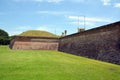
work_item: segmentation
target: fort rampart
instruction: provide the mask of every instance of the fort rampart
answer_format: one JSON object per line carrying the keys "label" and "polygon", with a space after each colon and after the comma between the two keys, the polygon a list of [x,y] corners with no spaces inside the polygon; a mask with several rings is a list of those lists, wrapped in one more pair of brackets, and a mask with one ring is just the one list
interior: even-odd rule
{"label": "fort rampart", "polygon": [[106,25],[96,28],[88,30],[78,33],[70,35],[60,38],[59,45],[59,51],[65,52],[77,55],[86,57],[99,60],[105,61],[113,63],[120,64],[120,22],[115,22],[117,23],[114,23]]}
{"label": "fort rampart", "polygon": [[58,38],[43,37],[32,37],[26,36],[28,37],[22,36],[15,36],[13,40],[11,41],[10,48],[16,50],[58,50],[58,43],[59,45],[58,41],[59,42]]}
{"label": "fort rampart", "polygon": [[16,50],[57,50],[80,56],[82,56],[94,59],[100,60],[117,64],[120,64],[120,21],[118,22],[102,26],[88,30],[77,33],[63,37],[59,38],[42,37],[38,37],[22,36],[15,36],[13,40],[11,41],[10,48]]}

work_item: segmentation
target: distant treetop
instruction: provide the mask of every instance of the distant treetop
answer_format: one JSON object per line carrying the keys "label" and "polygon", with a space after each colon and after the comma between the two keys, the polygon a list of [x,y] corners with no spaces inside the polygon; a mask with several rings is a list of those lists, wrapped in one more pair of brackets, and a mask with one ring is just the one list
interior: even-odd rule
{"label": "distant treetop", "polygon": [[4,37],[2,36],[7,37],[8,37],[8,33],[5,31],[1,29],[0,30],[0,37]]}

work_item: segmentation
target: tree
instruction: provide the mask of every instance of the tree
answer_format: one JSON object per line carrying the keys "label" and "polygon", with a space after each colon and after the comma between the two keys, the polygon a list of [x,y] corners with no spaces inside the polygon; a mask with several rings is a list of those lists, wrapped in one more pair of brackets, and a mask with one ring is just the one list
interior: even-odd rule
{"label": "tree", "polygon": [[0,45],[8,45],[10,43],[10,39],[7,32],[1,29],[0,30]]}
{"label": "tree", "polygon": [[0,37],[8,37],[8,33],[5,31],[1,29],[0,30]]}

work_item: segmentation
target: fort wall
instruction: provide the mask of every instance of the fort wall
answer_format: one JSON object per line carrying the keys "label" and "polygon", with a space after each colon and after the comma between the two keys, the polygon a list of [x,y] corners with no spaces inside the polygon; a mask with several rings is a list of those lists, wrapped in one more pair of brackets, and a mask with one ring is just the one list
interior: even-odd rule
{"label": "fort wall", "polygon": [[77,33],[63,37],[59,38],[42,37],[34,37],[26,36],[28,37],[22,36],[15,36],[13,40],[11,41],[10,48],[14,50],[56,50],[72,54],[80,56],[83,56],[89,58],[100,60],[117,64],[120,64],[120,21],[118,22],[102,26],[88,30]]}
{"label": "fort wall", "polygon": [[70,35],[60,38],[59,44],[59,48],[58,50],[60,51],[69,53],[90,58],[104,61],[113,63],[120,64],[120,22],[115,22],[117,23],[114,23],[106,25],[96,28],[92,29],[82,32]]}
{"label": "fort wall", "polygon": [[10,48],[14,50],[58,50],[58,46],[59,42],[58,44],[59,40],[57,38],[53,38],[41,37],[29,37],[21,36],[17,36],[15,37],[14,38],[12,42],[11,40],[11,43]]}

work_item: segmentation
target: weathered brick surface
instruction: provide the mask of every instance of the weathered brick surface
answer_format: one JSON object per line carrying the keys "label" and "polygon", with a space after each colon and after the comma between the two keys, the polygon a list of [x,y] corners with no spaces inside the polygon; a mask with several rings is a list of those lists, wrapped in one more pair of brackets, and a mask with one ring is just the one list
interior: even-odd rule
{"label": "weathered brick surface", "polygon": [[60,39],[59,47],[59,51],[61,51],[77,55],[86,57],[100,60],[109,62],[113,63],[120,64],[120,22],[116,22],[118,23],[115,23],[99,27],[99,28],[92,29],[87,31],[78,33],[64,37]]}
{"label": "weathered brick surface", "polygon": [[58,44],[58,39],[54,38],[47,38],[33,37],[28,37],[18,36],[14,38],[12,42],[11,40],[11,43],[10,48],[14,50],[58,50],[58,46],[59,42]]}

